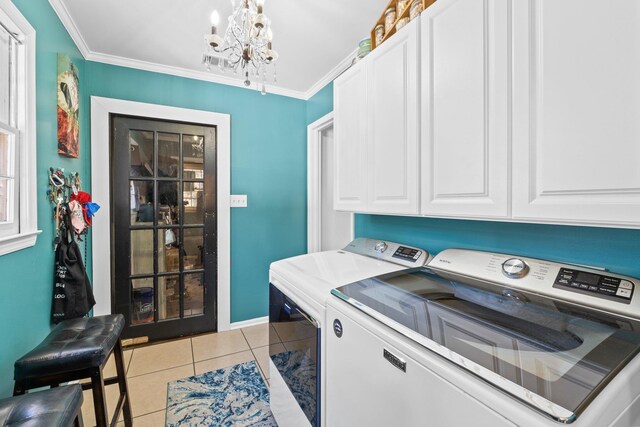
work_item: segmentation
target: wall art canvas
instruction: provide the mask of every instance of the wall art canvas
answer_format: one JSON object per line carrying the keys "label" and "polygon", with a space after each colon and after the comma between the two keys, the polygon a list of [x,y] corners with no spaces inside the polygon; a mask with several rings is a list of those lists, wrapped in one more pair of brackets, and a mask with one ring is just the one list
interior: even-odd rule
{"label": "wall art canvas", "polygon": [[74,158],[78,158],[79,154],[79,81],[78,70],[74,65],[69,56],[62,54],[58,54],[57,59],[58,62],[57,67],[58,72],[57,83],[57,106],[58,128],[58,154]]}

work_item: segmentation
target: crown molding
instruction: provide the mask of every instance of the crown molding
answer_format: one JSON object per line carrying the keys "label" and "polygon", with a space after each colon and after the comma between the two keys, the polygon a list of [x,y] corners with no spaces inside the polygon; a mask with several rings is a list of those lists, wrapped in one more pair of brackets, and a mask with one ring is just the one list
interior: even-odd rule
{"label": "crown molding", "polygon": [[64,4],[62,0],[49,0],[50,4],[74,42],[82,55],[85,59],[92,53],[72,18],[67,8]]}
{"label": "crown molding", "polygon": [[304,95],[304,99],[307,100],[311,98],[328,84],[332,82],[336,78],[349,68],[352,66],[353,60],[357,55],[358,47],[351,52],[340,62],[324,76],[314,84],[312,85],[310,89],[306,91]]}
{"label": "crown molding", "polygon": [[[231,77],[218,75],[213,73],[166,65],[95,52],[91,51],[62,0],[49,0],[50,4],[84,58],[91,61],[165,74],[237,87],[250,90],[257,90],[253,87],[246,88],[242,80]],[[352,61],[357,52],[356,48],[339,63],[306,91],[300,91],[274,86],[267,85],[267,90],[269,94],[285,96],[304,100],[308,100],[352,65]]]}
{"label": "crown molding", "polygon": [[[245,86],[242,80],[227,76],[223,76],[204,71],[197,71],[185,68],[160,64],[100,53],[91,52],[85,59],[91,61],[112,65],[165,74],[226,85],[240,88],[248,90],[257,91],[255,85],[248,87]],[[267,85],[267,90],[268,94],[280,95],[304,100],[305,93],[301,91],[297,91],[276,86]]]}

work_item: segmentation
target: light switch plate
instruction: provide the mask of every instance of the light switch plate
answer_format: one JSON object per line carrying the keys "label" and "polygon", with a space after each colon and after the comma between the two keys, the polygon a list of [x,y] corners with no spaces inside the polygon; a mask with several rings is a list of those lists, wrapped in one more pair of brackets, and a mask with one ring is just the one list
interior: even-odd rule
{"label": "light switch plate", "polygon": [[230,207],[234,208],[243,207],[247,207],[247,195],[231,195],[230,198]]}

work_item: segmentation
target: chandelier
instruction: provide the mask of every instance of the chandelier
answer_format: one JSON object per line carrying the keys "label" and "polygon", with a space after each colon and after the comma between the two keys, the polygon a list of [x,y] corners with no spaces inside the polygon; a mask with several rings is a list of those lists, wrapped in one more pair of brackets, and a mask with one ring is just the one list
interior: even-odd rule
{"label": "chandelier", "polygon": [[212,66],[217,66],[222,73],[229,71],[235,74],[242,73],[245,86],[250,87],[253,79],[256,83],[256,87],[264,96],[266,92],[267,68],[273,68],[273,83],[277,82],[275,63],[278,58],[278,54],[272,47],[273,33],[271,29],[271,22],[263,12],[264,0],[230,0],[235,11],[228,17],[228,25],[223,37],[218,36],[219,13],[215,9],[211,15],[211,33],[205,36],[206,46],[202,61],[209,72]]}

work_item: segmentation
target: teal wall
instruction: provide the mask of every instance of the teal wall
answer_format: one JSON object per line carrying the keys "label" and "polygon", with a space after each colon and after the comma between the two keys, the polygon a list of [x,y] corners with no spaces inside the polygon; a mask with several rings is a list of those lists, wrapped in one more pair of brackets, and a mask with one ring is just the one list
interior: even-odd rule
{"label": "teal wall", "polygon": [[310,124],[322,117],[333,110],[333,81],[324,87],[307,101],[307,124]]}
{"label": "teal wall", "polygon": [[[2,294],[0,303],[0,398],[9,395],[12,389],[13,363],[16,359],[40,342],[49,331],[52,295],[53,262],[53,250],[52,246],[54,230],[51,210],[45,195],[48,179],[47,171],[49,166],[65,168],[66,172],[80,172],[87,189],[89,185],[90,150],[89,145],[89,98],[84,87],[86,74],[85,63],[78,50],[46,0],[14,0],[14,3],[37,31],[36,76],[37,106],[37,148],[38,228],[43,231],[34,247],[0,257],[0,286]],[[57,96],[56,92],[57,78],[57,53],[67,53],[79,70],[81,96],[80,113],[81,128],[80,135],[80,159],[70,159],[57,155]]]}
{"label": "teal wall", "polygon": [[306,252],[306,128],[305,123],[306,105],[305,101],[270,94],[264,97],[257,91],[87,61],[86,66],[86,88],[91,95],[231,114],[231,190],[233,194],[248,194],[248,207],[231,210],[231,321],[235,322],[267,315],[269,265],[272,261]]}

